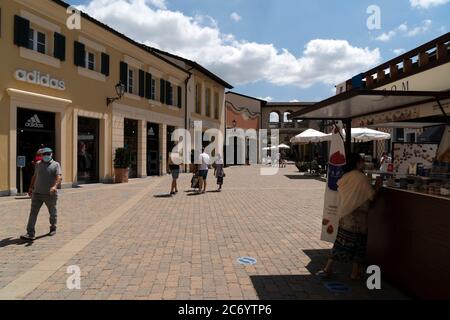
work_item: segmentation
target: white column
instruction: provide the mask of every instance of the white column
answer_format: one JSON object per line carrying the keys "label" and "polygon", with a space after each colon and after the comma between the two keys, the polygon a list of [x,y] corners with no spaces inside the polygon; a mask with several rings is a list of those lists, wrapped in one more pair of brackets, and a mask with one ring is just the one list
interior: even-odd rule
{"label": "white column", "polygon": [[161,153],[160,156],[162,159],[160,169],[160,175],[165,175],[167,172],[167,125],[165,124],[161,124],[159,129],[160,133],[160,149]]}

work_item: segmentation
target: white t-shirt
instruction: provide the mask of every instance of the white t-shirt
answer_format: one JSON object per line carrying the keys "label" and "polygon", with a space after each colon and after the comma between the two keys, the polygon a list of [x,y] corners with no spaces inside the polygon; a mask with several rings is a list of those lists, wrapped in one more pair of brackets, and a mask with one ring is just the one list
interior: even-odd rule
{"label": "white t-shirt", "polygon": [[201,163],[200,166],[199,170],[208,170],[209,168],[210,158],[208,154],[204,153],[202,153],[199,158]]}

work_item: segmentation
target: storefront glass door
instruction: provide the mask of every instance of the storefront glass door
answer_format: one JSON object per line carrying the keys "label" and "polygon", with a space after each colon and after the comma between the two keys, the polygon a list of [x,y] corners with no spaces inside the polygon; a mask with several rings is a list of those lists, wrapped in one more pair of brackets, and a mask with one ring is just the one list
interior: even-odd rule
{"label": "storefront glass door", "polygon": [[[26,166],[23,170],[23,193],[28,190],[34,171],[34,166],[37,160],[36,153],[41,147],[50,147],[54,152],[54,158],[58,161],[58,150],[55,150],[55,113],[43,112],[33,110],[18,108],[17,111],[17,156],[26,156]],[[17,169],[17,189],[20,190],[20,169]]]}
{"label": "storefront glass door", "polygon": [[131,166],[129,172],[129,178],[137,178],[138,174],[137,170],[138,170],[138,120],[124,119],[124,148],[128,149],[131,153]]}
{"label": "storefront glass door", "polygon": [[82,184],[95,183],[99,182],[99,120],[90,118],[78,117],[78,153],[77,157],[78,161],[78,168],[77,179],[78,183]]}
{"label": "storefront glass door", "polygon": [[159,175],[160,171],[159,161],[160,157],[159,144],[159,125],[154,123],[148,123],[147,126],[147,176],[154,176]]}

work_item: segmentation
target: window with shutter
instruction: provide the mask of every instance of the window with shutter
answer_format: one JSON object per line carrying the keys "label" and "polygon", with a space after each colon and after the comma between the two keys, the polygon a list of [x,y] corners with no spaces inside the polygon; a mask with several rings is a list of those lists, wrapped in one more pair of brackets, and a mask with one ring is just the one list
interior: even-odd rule
{"label": "window with shutter", "polygon": [[95,71],[96,69],[96,56],[94,52],[90,51],[86,51],[86,63],[85,61],[86,68],[92,71]]}
{"label": "window with shutter", "polygon": [[127,79],[128,87],[127,92],[131,94],[134,94],[135,87],[134,86],[134,76],[135,78],[134,70],[130,68],[128,70],[128,75]]}
{"label": "window with shutter", "polygon": [[209,117],[211,116],[211,89],[209,88],[208,87],[205,91],[205,102],[206,112],[206,116]]}
{"label": "window with shutter", "polygon": [[145,95],[146,99],[151,100],[152,100],[152,84],[153,80],[151,74],[147,72],[146,74],[145,72]]}
{"label": "window with shutter", "polygon": [[168,81],[166,81],[166,104],[169,105],[173,105],[173,91],[172,84]]}
{"label": "window with shutter", "polygon": [[128,92],[128,64],[122,61],[120,63],[120,81],[125,87],[125,91]]}
{"label": "window with shutter", "polygon": [[151,81],[151,98],[149,99],[156,101],[156,79],[152,78]]}
{"label": "window with shutter", "polygon": [[75,41],[74,44],[74,64],[77,66],[85,68],[86,66],[86,56],[85,45],[82,43]]}
{"label": "window with shutter", "polygon": [[66,55],[66,40],[65,36],[56,32],[54,34],[54,57],[60,60],[61,61],[65,61]]}
{"label": "window with shutter", "polygon": [[28,49],[44,54],[46,54],[47,50],[47,36],[45,32],[42,32],[37,30],[30,27],[29,30]]}
{"label": "window with shutter", "polygon": [[109,55],[105,53],[101,53],[101,73],[106,76],[108,77],[110,73],[110,59]]}
{"label": "window with shutter", "polygon": [[14,20],[14,44],[20,47],[28,47],[29,45],[30,25],[30,21],[21,17],[17,15],[15,15]]}
{"label": "window with shutter", "polygon": [[166,83],[164,79],[160,79],[160,101],[161,103],[165,103],[166,100],[164,99],[166,98],[165,91],[165,85]]}
{"label": "window with shutter", "polygon": [[181,86],[178,86],[177,89],[177,106],[180,108],[182,108],[182,90]]}
{"label": "window with shutter", "polygon": [[143,70],[139,70],[139,95],[140,97],[144,97],[145,95],[145,72]]}

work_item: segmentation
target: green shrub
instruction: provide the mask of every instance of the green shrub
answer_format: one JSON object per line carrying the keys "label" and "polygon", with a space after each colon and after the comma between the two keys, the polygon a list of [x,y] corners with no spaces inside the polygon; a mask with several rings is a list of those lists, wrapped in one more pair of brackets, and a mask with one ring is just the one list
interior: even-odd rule
{"label": "green shrub", "polygon": [[131,153],[128,149],[124,148],[117,148],[115,153],[114,166],[116,168],[120,168],[125,169],[130,167],[131,165]]}

